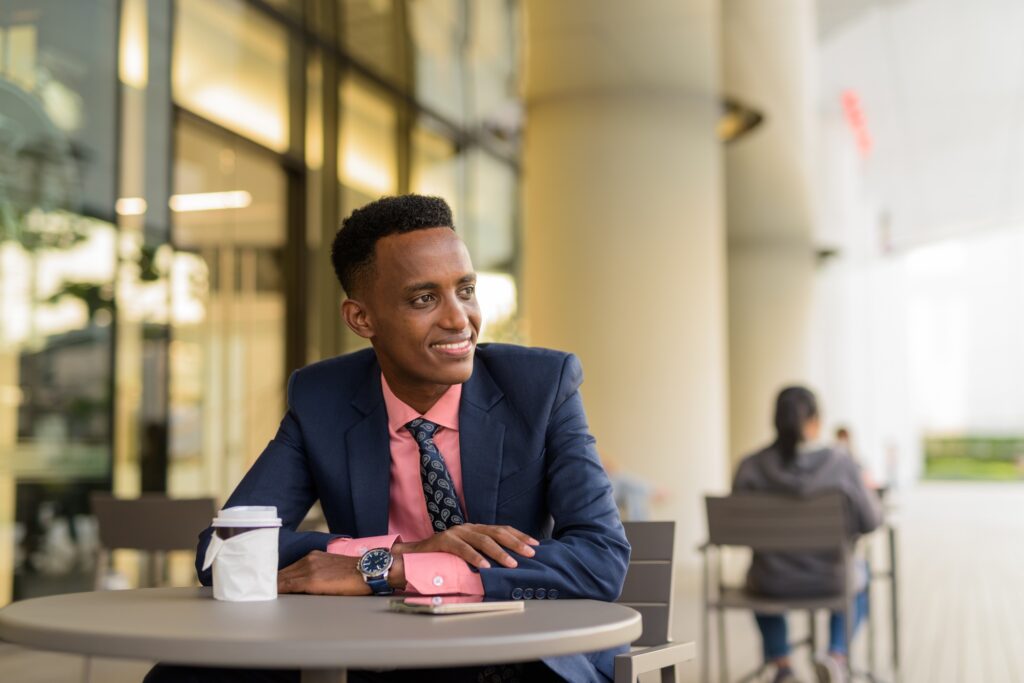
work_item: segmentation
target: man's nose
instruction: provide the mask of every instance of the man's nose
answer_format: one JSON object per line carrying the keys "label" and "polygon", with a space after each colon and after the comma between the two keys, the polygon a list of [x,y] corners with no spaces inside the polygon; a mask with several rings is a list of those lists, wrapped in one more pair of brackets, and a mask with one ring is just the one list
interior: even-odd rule
{"label": "man's nose", "polygon": [[440,323],[443,328],[451,330],[463,330],[468,326],[469,320],[462,301],[455,295],[445,297],[445,304],[443,313]]}

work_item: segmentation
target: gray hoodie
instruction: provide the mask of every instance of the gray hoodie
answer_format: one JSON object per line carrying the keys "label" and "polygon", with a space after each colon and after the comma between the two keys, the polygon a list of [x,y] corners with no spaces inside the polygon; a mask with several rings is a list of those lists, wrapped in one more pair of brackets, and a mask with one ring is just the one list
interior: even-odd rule
{"label": "gray hoodie", "polygon": [[[799,449],[794,463],[787,466],[774,446],[769,447],[745,458],[738,468],[733,487],[734,492],[774,493],[806,498],[832,492],[842,492],[848,504],[847,515],[851,539],[876,529],[882,521],[882,511],[877,496],[864,485],[859,465],[850,457],[826,447]],[[844,570],[838,553],[793,553],[763,552],[754,554],[748,576],[748,586],[759,594],[781,597],[807,597],[833,594],[841,590]]]}

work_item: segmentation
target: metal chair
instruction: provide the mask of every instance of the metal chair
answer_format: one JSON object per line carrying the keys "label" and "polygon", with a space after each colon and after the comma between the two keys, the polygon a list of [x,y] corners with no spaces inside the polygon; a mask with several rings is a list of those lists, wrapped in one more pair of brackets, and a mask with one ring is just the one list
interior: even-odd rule
{"label": "metal chair", "polygon": [[[808,638],[793,644],[794,648],[807,645],[813,658],[816,639],[815,615],[818,610],[842,611],[846,618],[847,652],[852,633],[854,600],[857,593],[852,565],[853,545],[846,517],[845,501],[839,492],[810,499],[802,499],[775,495],[747,493],[724,497],[706,497],[708,542],[700,549],[704,552],[702,642],[701,680],[706,683],[710,680],[710,612],[716,611],[718,624],[719,676],[721,682],[729,681],[725,632],[725,614],[727,610],[741,610],[769,614],[785,614],[790,611],[807,611],[810,626]],[[726,585],[723,579],[721,549],[730,546],[741,546],[764,552],[836,552],[846,570],[843,574],[842,588],[837,594],[812,598],[768,598],[751,593],[744,588]],[[711,576],[712,551],[716,551],[717,579],[713,592]],[[763,665],[740,680],[750,681],[763,673],[767,665]],[[847,657],[848,675],[854,676]]]}
{"label": "metal chair", "polygon": [[662,683],[673,683],[676,679],[676,666],[694,658],[696,647],[694,643],[672,643],[671,626],[673,595],[674,538],[675,522],[624,522],[626,534],[632,548],[630,563],[622,593],[618,601],[640,612],[643,620],[643,632],[630,652],[615,657],[615,683],[635,683],[641,674],[660,670]]}
{"label": "metal chair", "polygon": [[216,511],[214,498],[173,499],[161,494],[145,494],[135,499],[118,499],[107,493],[95,492],[90,499],[92,511],[97,520],[100,548],[97,560],[96,589],[101,589],[104,571],[109,567],[111,551],[115,549],[130,549],[151,553],[149,585],[158,585],[163,581],[165,552],[176,550],[194,550],[197,544],[198,534],[210,524]]}

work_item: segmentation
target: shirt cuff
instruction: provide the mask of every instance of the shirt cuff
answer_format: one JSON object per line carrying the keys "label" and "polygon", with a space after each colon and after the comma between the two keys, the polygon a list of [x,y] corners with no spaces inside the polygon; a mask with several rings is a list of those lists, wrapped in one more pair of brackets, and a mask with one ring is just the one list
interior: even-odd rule
{"label": "shirt cuff", "polygon": [[479,575],[471,570],[464,560],[459,557],[443,552],[409,553],[403,555],[405,576],[407,582],[406,591],[426,595],[444,595],[455,594],[483,596],[484,592],[482,581]]}
{"label": "shirt cuff", "polygon": [[326,549],[328,553],[353,557],[359,557],[369,550],[376,548],[386,548],[390,550],[396,542],[400,540],[400,534],[391,534],[382,536],[358,538],[336,538],[328,544]]}

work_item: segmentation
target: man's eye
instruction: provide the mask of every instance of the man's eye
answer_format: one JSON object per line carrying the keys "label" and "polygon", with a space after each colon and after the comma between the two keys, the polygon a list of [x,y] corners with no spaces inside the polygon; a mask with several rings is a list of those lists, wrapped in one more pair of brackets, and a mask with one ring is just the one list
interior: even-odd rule
{"label": "man's eye", "polygon": [[475,294],[475,285],[470,285],[465,287],[460,290],[460,294],[464,299],[468,299],[472,298]]}
{"label": "man's eye", "polygon": [[414,304],[419,305],[426,305],[434,301],[434,294],[424,294],[416,297],[413,301]]}

